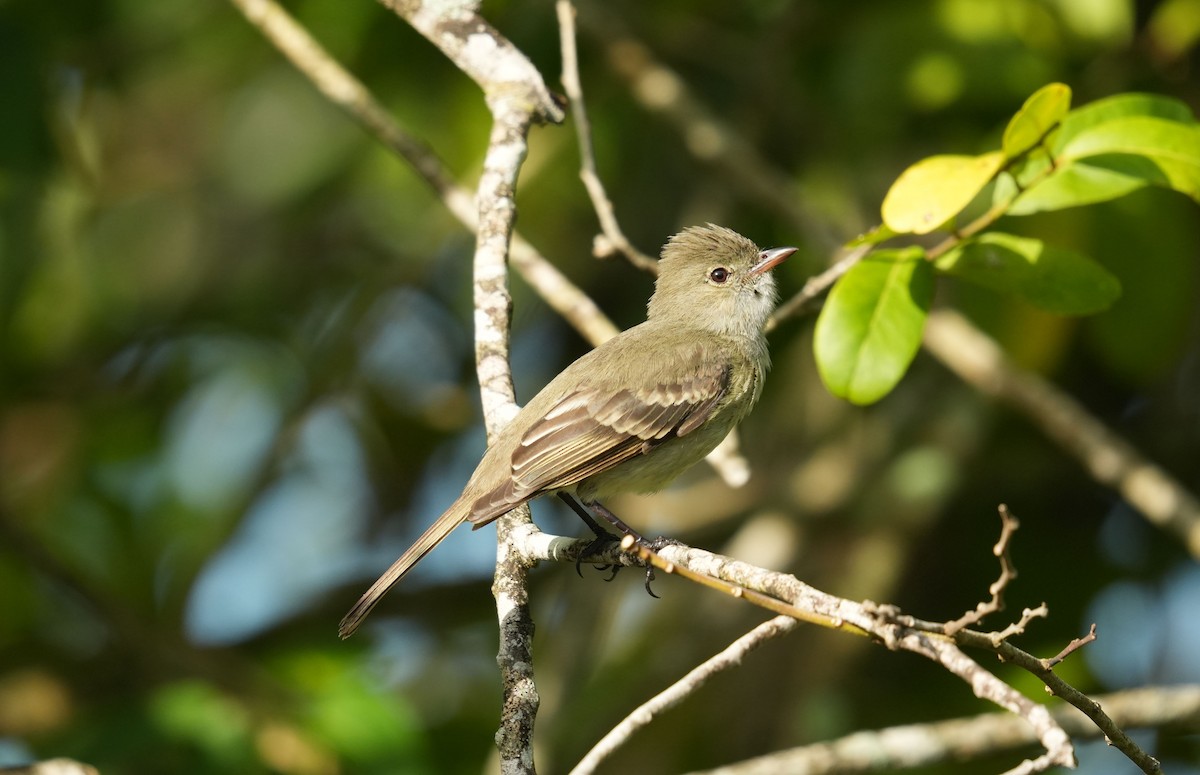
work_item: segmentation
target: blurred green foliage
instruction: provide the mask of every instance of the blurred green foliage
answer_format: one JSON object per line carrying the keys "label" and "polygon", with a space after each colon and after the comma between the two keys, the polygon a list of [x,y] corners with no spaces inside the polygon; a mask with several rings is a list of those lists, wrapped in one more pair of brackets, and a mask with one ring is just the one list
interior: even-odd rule
{"label": "blurred green foliage", "polygon": [[[68,754],[111,774],[155,772],[476,772],[488,766],[499,711],[489,533],[457,535],[385,602],[361,637],[339,643],[335,623],[362,588],[456,493],[483,447],[472,373],[469,238],[418,178],[323,100],[229,4],[98,0],[54,5],[8,0],[0,16],[0,433],[0,763]],[[601,171],[627,234],[648,252],[681,226],[711,219],[768,245],[799,244],[803,251],[779,275],[789,293],[841,243],[875,226],[887,187],[907,166],[931,154],[977,154],[1000,146],[1007,121],[1035,89],[1055,80],[1071,86],[1078,104],[1133,90],[1164,94],[1200,109],[1200,1],[962,0],[713,3],[585,3],[579,52]],[[831,399],[816,378],[810,317],[773,333],[774,374],[741,439],[755,477],[735,492],[701,469],[669,493],[610,504],[637,526],[788,571],[835,594],[895,602],[922,618],[953,618],[987,594],[1000,501],[1022,518],[1011,607],[1048,601],[1053,615],[1021,644],[1047,656],[1099,619],[1102,639],[1061,669],[1088,692],[1156,681],[1200,680],[1194,649],[1198,566],[1020,417],[992,406],[923,355],[887,399],[865,411]],[[1058,318],[983,288],[954,283],[934,300],[963,308],[1023,365],[1046,374],[1195,491],[1200,450],[1200,216],[1185,197],[1149,188],[1113,202],[1002,221],[1005,230],[1093,257],[1121,281],[1122,298],[1094,319]],[[805,629],[770,645],[632,741],[607,770],[661,772],[708,766],[861,729],[986,710],[955,678],[842,636]],[[763,618],[759,612],[667,578],[650,601],[633,573],[608,584],[558,565],[535,571],[540,768],[564,770],[626,712]],[[477,90],[427,43],[378,4],[303,0],[287,7],[470,187],[480,166],[489,120]],[[519,192],[521,231],[623,326],[639,321],[652,282],[622,264],[589,257],[596,222],[578,179],[573,132],[537,128]],[[816,218],[810,229],[695,152],[697,141],[642,105],[625,77],[629,35],[642,43],[780,174],[788,199]],[[516,279],[513,371],[524,399],[586,346]],[[482,11],[557,83],[557,25],[548,5],[496,1]],[[1196,761],[1195,740],[1165,734],[1150,746],[1169,761]],[[579,531],[549,503],[535,512],[547,530]]]}

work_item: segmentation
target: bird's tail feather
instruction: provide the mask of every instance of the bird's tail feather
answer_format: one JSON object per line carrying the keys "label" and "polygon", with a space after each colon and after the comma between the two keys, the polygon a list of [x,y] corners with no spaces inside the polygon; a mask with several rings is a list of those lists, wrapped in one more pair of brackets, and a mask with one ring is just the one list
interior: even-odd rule
{"label": "bird's tail feather", "polygon": [[408,573],[413,566],[449,535],[451,531],[467,518],[467,509],[459,503],[455,503],[434,522],[371,586],[359,599],[341,621],[338,628],[339,636],[343,639],[347,638],[355,632],[380,599]]}

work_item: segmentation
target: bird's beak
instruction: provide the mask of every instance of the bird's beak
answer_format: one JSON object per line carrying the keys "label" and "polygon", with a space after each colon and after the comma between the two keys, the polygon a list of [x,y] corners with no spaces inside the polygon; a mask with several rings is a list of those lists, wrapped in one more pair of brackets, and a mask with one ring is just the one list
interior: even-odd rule
{"label": "bird's beak", "polygon": [[758,261],[751,269],[749,275],[754,276],[762,274],[771,270],[797,251],[797,247],[782,247],[765,250],[760,252]]}

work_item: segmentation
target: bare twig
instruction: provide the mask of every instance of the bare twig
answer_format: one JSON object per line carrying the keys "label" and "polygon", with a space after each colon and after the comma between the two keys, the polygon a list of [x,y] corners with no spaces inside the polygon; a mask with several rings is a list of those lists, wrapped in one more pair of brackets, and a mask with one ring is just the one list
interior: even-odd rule
{"label": "bare twig", "polygon": [[579,76],[576,50],[575,9],[570,0],[557,0],[556,9],[559,26],[563,62],[562,83],[570,104],[576,130],[581,160],[580,176],[597,214],[607,245],[603,248],[598,243],[596,253],[598,257],[605,257],[605,251],[619,250],[635,267],[657,275],[657,261],[637,249],[625,236],[615,216],[613,206],[597,173],[594,149],[591,137],[591,130]]}
{"label": "bare twig", "polygon": [[676,706],[719,673],[740,665],[747,654],[766,641],[792,631],[798,624],[796,619],[780,615],[759,625],[720,652],[699,665],[674,684],[637,708],[605,735],[571,771],[571,775],[590,775],[600,763],[622,745],[638,730],[648,725],[655,717]]}
{"label": "bare twig", "polygon": [[1097,639],[1096,630],[1096,624],[1092,623],[1088,634],[1082,638],[1075,638],[1055,656],[1051,658],[1042,660],[1042,664],[1046,669],[1050,669],[1065,660],[1070,654]]}
{"label": "bare twig", "polygon": [[1193,557],[1200,557],[1200,501],[1162,468],[1147,459],[1127,442],[1085,410],[1078,402],[1039,376],[1014,366],[995,341],[972,325],[958,313],[950,310],[939,310],[929,314],[924,341],[926,349],[961,378],[983,393],[998,399],[1026,414],[1050,437],[1078,458],[1096,480],[1115,489],[1154,524],[1177,536]]}
{"label": "bare twig", "polygon": [[1034,620],[1048,618],[1049,610],[1045,602],[1034,608],[1024,608],[1020,619],[1000,630],[987,633],[993,644],[998,644],[1012,637],[1025,633],[1028,627]]}
{"label": "bare twig", "polygon": [[[998,509],[1002,524],[1001,536],[993,549],[993,554],[1000,559],[1001,571],[999,578],[989,586],[990,600],[979,603],[973,611],[968,612],[958,619],[945,624],[943,631],[948,635],[952,635],[960,630],[980,623],[987,615],[1003,610],[1004,605],[1003,594],[1009,583],[1018,576],[1008,551],[1011,538],[1019,526],[1019,522],[1015,516],[1011,514],[1006,505],[1001,504]],[[1019,629],[1003,634],[999,641],[1023,630],[1025,622],[1023,619]]]}
{"label": "bare twig", "polygon": [[1051,693],[1062,698],[1081,711],[1102,731],[1109,742],[1124,754],[1144,772],[1150,775],[1161,773],[1161,767],[1155,758],[1145,752],[1131,739],[1116,721],[1104,712],[1100,704],[1078,690],[1056,675],[1048,664],[1049,660],[1040,659],[1020,649],[1007,641],[994,645],[988,635],[965,630],[955,635],[957,642],[974,647],[993,649],[1000,658],[1031,673],[1040,679]]}
{"label": "bare twig", "polygon": [[794,610],[805,620],[848,631],[864,633],[891,649],[911,651],[934,661],[966,682],[977,696],[995,703],[1022,717],[1033,727],[1045,750],[1042,756],[1022,763],[1012,774],[1041,772],[1055,765],[1074,766],[1074,755],[1070,740],[1042,706],[1034,703],[973,661],[946,636],[915,629],[898,621],[892,610],[865,603],[859,603],[835,597],[811,588],[789,575],[776,573],[728,558],[679,545],[671,545],[656,553],[639,546],[638,553],[645,560],[670,573],[686,572],[688,578],[715,588],[741,587],[734,595],[778,613],[795,616]]}
{"label": "bare twig", "polygon": [[990,649],[1005,661],[1010,661],[1032,673],[1046,684],[1048,690],[1065,699],[1090,717],[1113,744],[1146,773],[1158,773],[1160,769],[1157,761],[1135,744],[1122,729],[1103,713],[1099,705],[1053,673],[1053,668],[1073,652],[1096,639],[1096,625],[1092,624],[1088,636],[1074,639],[1052,659],[1037,659],[1011,644],[1008,639],[1023,632],[1032,620],[1049,616],[1045,603],[1034,609],[1025,608],[1020,620],[999,631],[983,633],[966,629],[967,620],[977,621],[998,603],[1003,589],[1016,574],[1008,554],[1009,544],[1018,525],[1016,518],[1002,504],[1000,511],[1002,522],[1001,536],[992,552],[1001,558],[1002,570],[1000,579],[991,586],[992,603],[981,603],[976,610],[953,622],[941,624],[922,621],[888,612],[892,619],[912,628],[936,634],[953,636],[960,645]]}
{"label": "bare twig", "polygon": [[778,306],[768,320],[764,330],[771,332],[784,320],[804,314],[813,303],[832,287],[834,283],[867,255],[873,247],[869,245],[861,245],[848,252],[822,272],[809,278],[798,293]]}

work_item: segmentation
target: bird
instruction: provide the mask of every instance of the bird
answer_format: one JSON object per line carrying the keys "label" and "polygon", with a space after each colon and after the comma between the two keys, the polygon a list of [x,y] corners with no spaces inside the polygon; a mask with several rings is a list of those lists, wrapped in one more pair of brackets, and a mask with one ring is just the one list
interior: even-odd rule
{"label": "bird", "polygon": [[540,495],[557,494],[586,519],[588,511],[613,518],[601,501],[614,494],[655,492],[710,453],[749,412],[759,398],[770,361],[763,328],[777,301],[773,269],[797,251],[793,246],[764,250],[733,230],[710,223],[686,228],[668,239],[661,251],[655,289],[648,303],[645,321],[612,337],[566,367],[528,402],[490,443],[461,494],[363,594],[338,625],[341,639],[351,636],[382,597],[455,528],[466,522],[476,529]]}

